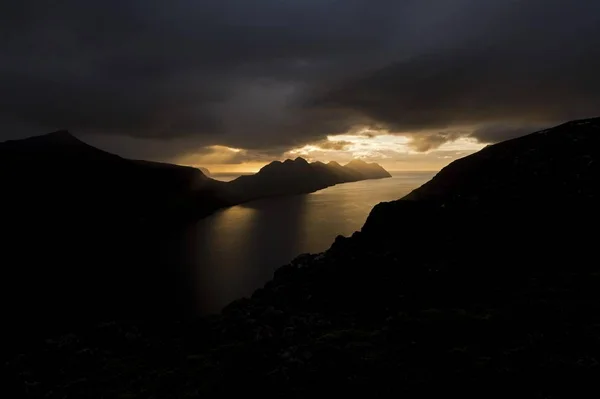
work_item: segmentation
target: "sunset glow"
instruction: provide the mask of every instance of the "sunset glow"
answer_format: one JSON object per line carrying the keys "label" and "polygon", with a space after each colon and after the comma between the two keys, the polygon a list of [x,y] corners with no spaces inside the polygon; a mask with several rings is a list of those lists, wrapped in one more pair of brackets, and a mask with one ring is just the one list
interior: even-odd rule
{"label": "sunset glow", "polygon": [[255,173],[263,166],[276,159],[283,160],[290,158],[302,157],[312,162],[317,161],[346,163],[353,159],[362,159],[368,162],[375,162],[379,163],[388,170],[438,170],[456,159],[463,157],[479,150],[486,145],[472,138],[463,136],[452,140],[446,141],[427,151],[420,150],[411,135],[379,134],[361,132],[327,136],[326,139],[286,151],[278,157],[271,154],[263,154],[252,150],[215,145],[178,158],[176,162],[180,164],[194,166],[203,166],[215,173]]}

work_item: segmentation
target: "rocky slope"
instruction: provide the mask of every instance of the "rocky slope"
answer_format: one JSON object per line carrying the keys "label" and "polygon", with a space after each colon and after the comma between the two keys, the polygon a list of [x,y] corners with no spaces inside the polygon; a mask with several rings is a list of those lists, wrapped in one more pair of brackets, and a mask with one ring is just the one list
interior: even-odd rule
{"label": "rocky slope", "polygon": [[221,183],[210,179],[197,169],[174,165],[125,159],[90,146],[65,131],[59,131],[50,134],[0,143],[0,183],[3,188],[5,205],[22,209],[19,218],[35,213],[36,217],[43,217],[58,213],[64,218],[80,212],[100,220],[112,219],[121,223],[129,221],[134,222],[145,219],[160,221],[202,216],[228,204],[216,194]]}
{"label": "rocky slope", "polygon": [[0,203],[4,214],[0,225],[2,276],[2,310],[11,327],[11,332],[18,336],[25,330],[42,332],[53,326],[76,325],[77,321],[186,314],[194,304],[193,271],[184,267],[185,259],[180,262],[167,258],[186,251],[174,249],[167,253],[169,246],[184,246],[174,237],[190,223],[223,207],[267,196],[307,193],[338,183],[359,180],[376,176],[339,167],[349,176],[341,176],[302,160],[271,163],[257,174],[226,183],[211,179],[199,169],[161,163],[126,159],[90,146],[64,130],[45,135],[0,143]]}
{"label": "rocky slope", "polygon": [[0,286],[3,316],[9,327],[5,332],[18,336],[81,321],[125,314],[138,314],[143,309],[163,313],[189,299],[173,266],[157,259],[151,248],[172,229],[229,204],[220,194],[222,183],[209,179],[196,169],[152,162],[129,160],[100,150],[84,143],[64,130],[27,139],[0,143],[0,176],[2,219],[0,230],[2,276]]}
{"label": "rocky slope", "polygon": [[11,359],[5,366],[13,387],[25,396],[66,397],[213,397],[238,394],[266,397],[365,396],[438,397],[442,396],[556,398],[597,397],[600,366],[600,269],[596,261],[594,226],[598,220],[600,118],[571,123],[492,146],[450,165],[431,181],[402,200],[376,206],[362,230],[349,238],[339,237],[327,253],[301,256],[277,271],[273,280],[249,298],[234,302],[217,317],[168,325],[112,323],[60,336]]}

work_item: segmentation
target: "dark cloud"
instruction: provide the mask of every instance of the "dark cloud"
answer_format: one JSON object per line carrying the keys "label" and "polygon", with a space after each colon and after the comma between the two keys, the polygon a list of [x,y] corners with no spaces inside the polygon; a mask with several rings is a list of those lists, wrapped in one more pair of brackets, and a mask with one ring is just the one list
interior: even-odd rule
{"label": "dark cloud", "polygon": [[438,147],[442,144],[448,141],[455,140],[465,135],[464,132],[458,131],[447,131],[449,132],[427,133],[416,133],[411,135],[411,140],[408,144],[409,147],[416,151],[421,152],[425,152],[434,149]]}
{"label": "dark cloud", "polygon": [[351,142],[342,140],[334,141],[327,140],[323,140],[321,141],[314,144],[314,145],[319,148],[325,150],[333,150],[340,151],[345,149],[352,144]]}
{"label": "dark cloud", "polygon": [[[64,1],[25,0],[0,2],[0,139],[64,127],[102,143],[114,151],[140,157],[192,153],[202,146],[219,145],[249,149],[262,153],[276,153],[361,126],[413,133],[413,147],[420,150],[430,149],[455,136],[442,130],[466,126],[537,125],[598,114],[600,102],[600,3],[587,0],[433,0],[429,1],[315,0],[176,0],[165,2],[135,0]],[[474,138],[497,141],[510,136],[485,126],[475,131]]]}
{"label": "dark cloud", "polygon": [[437,52],[413,57],[348,81],[336,89],[327,92],[315,102],[315,106],[343,107],[379,122],[396,131],[430,128],[444,128],[459,125],[471,125],[491,122],[540,123],[594,115],[600,108],[600,76],[597,72],[600,67],[600,21],[598,12],[592,13],[592,7],[600,11],[600,5],[580,2],[544,2],[536,16],[530,8],[543,3],[532,1],[506,15],[503,26],[498,21],[486,35],[472,38],[452,48],[440,48]]}
{"label": "dark cloud", "polygon": [[493,143],[518,137],[541,130],[546,126],[514,126],[498,124],[493,125],[487,125],[480,127],[472,132],[471,137],[476,138],[479,142],[486,143]]}

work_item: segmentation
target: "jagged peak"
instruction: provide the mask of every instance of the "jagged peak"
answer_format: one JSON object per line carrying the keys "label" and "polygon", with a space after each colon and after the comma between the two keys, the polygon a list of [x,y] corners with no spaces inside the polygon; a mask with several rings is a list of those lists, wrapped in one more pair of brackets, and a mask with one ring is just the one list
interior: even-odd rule
{"label": "jagged peak", "polygon": [[17,147],[21,147],[26,148],[27,146],[55,148],[63,148],[86,147],[93,148],[98,151],[101,151],[85,143],[72,134],[67,130],[59,130],[40,135],[32,136],[26,138],[10,140],[0,143],[6,146]]}
{"label": "jagged peak", "polygon": [[282,163],[281,161],[277,160],[271,162],[264,166],[266,167],[278,165],[281,165]]}
{"label": "jagged peak", "polygon": [[[287,159],[282,163],[287,165],[292,164],[309,164],[307,160],[301,157],[298,157],[294,159]],[[279,162],[278,160],[277,162]]]}
{"label": "jagged peak", "polygon": [[264,172],[276,169],[277,168],[283,164],[281,161],[277,160],[275,160],[264,166],[260,169],[258,173]]}
{"label": "jagged peak", "polygon": [[361,159],[354,159],[347,164],[348,165],[364,165],[368,164],[368,163]]}

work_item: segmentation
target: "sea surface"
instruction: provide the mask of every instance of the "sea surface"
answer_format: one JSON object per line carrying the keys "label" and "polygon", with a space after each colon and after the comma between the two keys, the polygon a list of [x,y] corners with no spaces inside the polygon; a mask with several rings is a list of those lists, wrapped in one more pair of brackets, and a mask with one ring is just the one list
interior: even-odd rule
{"label": "sea surface", "polygon": [[[217,312],[232,301],[250,295],[272,278],[274,271],[300,254],[321,252],[329,248],[338,234],[348,236],[361,229],[371,210],[377,203],[401,198],[433,177],[436,172],[392,172],[393,178],[341,184],[308,194],[259,200],[225,209],[199,221],[186,233],[187,261],[192,270],[199,312],[204,314]],[[228,181],[235,176],[227,176]],[[214,176],[225,180],[223,176]]]}
{"label": "sea surface", "polygon": [[239,173],[235,174],[227,173],[213,173],[208,176],[213,179],[222,181],[227,182],[231,181],[243,175],[251,175],[254,173],[245,173],[241,174]]}

